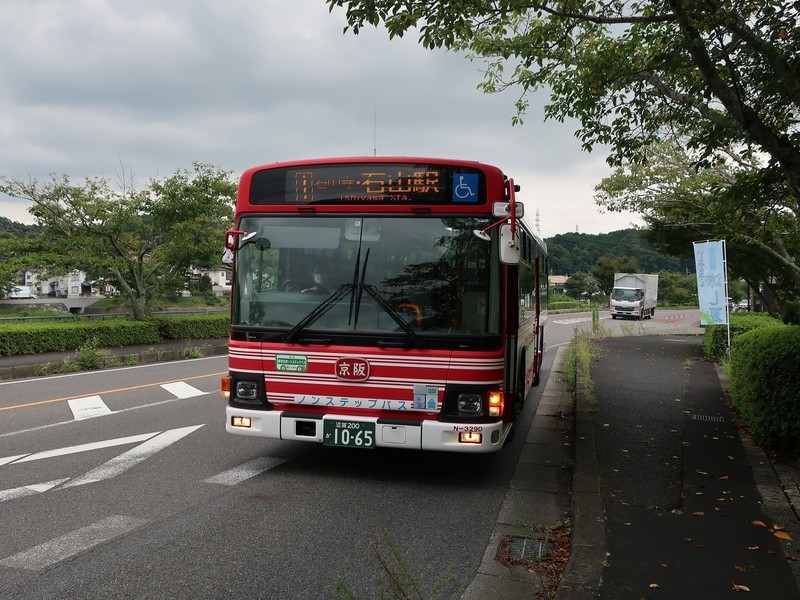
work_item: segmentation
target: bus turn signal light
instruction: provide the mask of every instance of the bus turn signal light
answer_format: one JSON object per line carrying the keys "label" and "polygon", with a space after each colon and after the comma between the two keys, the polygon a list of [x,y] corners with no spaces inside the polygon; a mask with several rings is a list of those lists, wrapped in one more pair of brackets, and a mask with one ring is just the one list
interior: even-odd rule
{"label": "bus turn signal light", "polygon": [[498,417],[503,414],[504,406],[504,396],[503,392],[497,391],[493,391],[489,393],[489,415],[493,417]]}
{"label": "bus turn signal light", "polygon": [[221,394],[224,400],[230,400],[231,384],[231,377],[221,377]]}

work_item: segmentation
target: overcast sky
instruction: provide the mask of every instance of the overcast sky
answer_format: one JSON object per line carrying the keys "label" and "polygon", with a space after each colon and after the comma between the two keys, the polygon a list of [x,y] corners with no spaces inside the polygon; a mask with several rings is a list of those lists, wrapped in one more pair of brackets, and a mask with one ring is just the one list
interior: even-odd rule
{"label": "overcast sky", "polygon": [[[132,173],[138,188],[201,161],[238,174],[247,167],[276,161],[328,156],[392,154],[471,159],[497,165],[520,184],[527,219],[532,225],[538,209],[543,237],[567,232],[606,233],[640,222],[635,215],[599,212],[593,200],[593,186],[610,173],[602,150],[584,154],[574,134],[576,124],[543,123],[540,101],[533,101],[523,126],[511,126],[518,90],[488,96],[475,88],[482,79],[481,65],[454,53],[424,50],[413,36],[391,42],[383,29],[343,34],[344,11],[329,12],[324,0],[139,0],[132,2],[105,0],[1,0],[0,5],[0,159],[0,174],[8,177],[46,179],[52,174],[67,175],[78,184],[86,177],[103,176],[116,181],[123,170]],[[0,214],[15,221],[32,222],[25,203],[0,196]]]}

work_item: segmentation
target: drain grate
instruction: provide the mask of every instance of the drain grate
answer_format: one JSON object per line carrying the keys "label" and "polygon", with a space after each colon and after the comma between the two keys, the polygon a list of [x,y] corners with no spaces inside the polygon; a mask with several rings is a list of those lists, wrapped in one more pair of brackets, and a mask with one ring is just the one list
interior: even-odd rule
{"label": "drain grate", "polygon": [[521,559],[536,560],[552,554],[553,548],[551,543],[535,540],[525,537],[512,536],[509,542],[507,550],[509,557],[513,559]]}
{"label": "drain grate", "polygon": [[724,422],[724,417],[720,416],[705,415],[693,414],[692,419],[697,421],[712,422]]}

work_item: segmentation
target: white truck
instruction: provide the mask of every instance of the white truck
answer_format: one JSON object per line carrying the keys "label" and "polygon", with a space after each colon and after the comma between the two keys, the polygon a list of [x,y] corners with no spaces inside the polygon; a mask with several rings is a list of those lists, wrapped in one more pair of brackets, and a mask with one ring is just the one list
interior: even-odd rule
{"label": "white truck", "polygon": [[610,311],[613,320],[619,317],[640,319],[651,318],[654,314],[657,302],[658,284],[658,274],[615,273],[614,278],[614,285],[610,299]]}

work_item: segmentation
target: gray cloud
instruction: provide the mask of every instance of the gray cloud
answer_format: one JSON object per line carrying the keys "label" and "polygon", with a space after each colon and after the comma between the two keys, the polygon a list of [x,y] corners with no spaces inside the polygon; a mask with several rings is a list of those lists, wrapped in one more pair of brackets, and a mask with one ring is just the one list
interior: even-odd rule
{"label": "gray cloud", "polygon": [[[343,33],[343,11],[329,13],[324,0],[229,0],[225,3],[202,0],[115,2],[111,0],[4,0],[0,5],[0,53],[9,58],[0,65],[0,174],[23,178],[67,174],[76,180],[99,175],[112,177],[123,168],[134,172],[138,184],[190,167],[195,160],[237,172],[256,164],[307,157],[370,154],[396,154],[466,158],[499,165],[522,185],[530,220],[538,207],[545,237],[566,231],[603,232],[629,226],[631,215],[599,215],[592,201],[592,188],[608,171],[601,154],[585,155],[573,134],[576,125],[541,122],[544,96],[537,96],[523,127],[511,127],[516,91],[489,96],[477,91],[481,65],[446,51],[426,51],[411,37],[389,41],[384,30],[365,30],[358,36]],[[23,203],[0,197],[0,212],[11,219],[29,221]]]}

